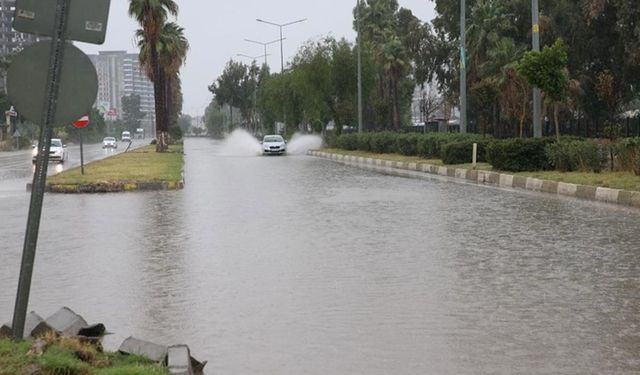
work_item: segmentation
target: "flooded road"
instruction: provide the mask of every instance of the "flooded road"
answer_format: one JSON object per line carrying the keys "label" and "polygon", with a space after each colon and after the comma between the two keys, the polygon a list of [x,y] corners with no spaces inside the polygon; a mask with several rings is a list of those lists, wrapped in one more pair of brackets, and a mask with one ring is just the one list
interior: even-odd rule
{"label": "flooded road", "polygon": [[[184,191],[103,195],[46,195],[30,308],[46,316],[65,304],[92,321],[103,321],[114,334],[105,341],[111,349],[129,335],[166,343],[188,343],[195,357],[209,360],[208,374],[640,374],[640,211],[563,198],[458,183],[440,178],[417,180],[392,177],[300,155],[267,157],[225,152],[222,144],[204,139],[186,139],[186,186]],[[9,321],[12,315],[29,196],[23,191],[0,195],[0,320]]]}

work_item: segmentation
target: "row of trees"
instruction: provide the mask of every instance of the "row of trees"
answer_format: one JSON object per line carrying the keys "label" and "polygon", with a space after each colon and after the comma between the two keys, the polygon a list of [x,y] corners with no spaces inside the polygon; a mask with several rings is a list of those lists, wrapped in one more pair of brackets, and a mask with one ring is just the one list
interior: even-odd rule
{"label": "row of trees", "polygon": [[[227,105],[232,113],[234,107],[241,112],[243,125],[252,130],[260,129],[269,132],[274,131],[274,123],[283,123],[291,133],[300,127],[320,129],[333,120],[339,132],[343,125],[355,126],[357,122],[357,47],[345,40],[329,37],[319,41],[311,41],[302,46],[287,69],[282,74],[271,74],[267,66],[248,65],[230,60],[222,74],[209,88],[214,96],[210,109]],[[430,35],[430,26],[422,22],[407,9],[400,8],[396,1],[382,0],[363,1],[361,5],[364,108],[364,116],[367,129],[398,129],[411,121],[410,108],[416,82],[424,82],[426,62],[418,67],[415,63],[427,57],[426,44]],[[208,109],[210,124],[220,120],[220,115],[215,111]]]}
{"label": "row of trees", "polygon": [[186,61],[186,56],[189,49],[189,44],[184,34],[184,29],[177,24],[168,20],[170,16],[178,16],[178,4],[172,0],[130,0],[129,7],[129,13],[139,24],[141,28],[136,33],[140,55],[140,62],[147,75],[154,85],[156,120],[157,151],[161,152],[166,150],[168,146],[170,128],[178,126],[178,119],[182,110],[183,101],[180,76],[180,69]]}
{"label": "row of trees", "polygon": [[[579,118],[601,123],[609,120],[612,125],[623,111],[638,107],[640,72],[640,8],[631,0],[541,0],[540,30],[543,52],[531,53],[531,0],[467,0],[467,40],[468,118],[482,134],[506,128],[510,135],[524,136],[531,133],[531,92],[534,85],[543,89],[543,114],[553,121],[559,134],[559,123]],[[359,12],[362,39],[364,110],[365,130],[399,129],[411,123],[410,108],[416,86],[435,87],[442,97],[435,100],[430,93],[424,102],[451,108],[458,105],[460,61],[459,45],[460,5],[459,1],[435,0],[437,15],[432,25],[421,21],[407,9],[401,8],[396,0],[363,0],[354,12],[354,29]],[[223,122],[224,113],[212,109],[228,107],[232,119],[234,107],[241,112],[243,125],[256,131],[259,124],[271,132],[276,121],[286,123],[288,129],[295,129],[302,124],[318,127],[334,120],[339,132],[342,125],[355,125],[357,120],[357,51],[354,45],[344,40],[327,38],[304,44],[283,74],[271,74],[267,68],[230,61],[222,74],[210,87],[214,100],[208,111],[210,123]],[[430,105],[426,114],[435,112]]]}
{"label": "row of trees", "polygon": [[[640,73],[640,26],[637,22],[640,12],[636,0],[540,0],[540,32],[542,45],[548,47],[539,54],[525,52],[531,47],[531,0],[467,0],[467,32],[469,103],[469,117],[487,131],[503,122],[520,124],[519,134],[525,133],[524,124],[530,122],[531,85],[545,86],[543,114],[554,119],[557,133],[559,123],[580,117],[594,122],[616,121],[622,111],[637,107]],[[434,0],[438,14],[433,23],[434,28],[429,53],[435,62],[426,78],[434,80],[450,101],[455,101],[459,93],[458,85],[459,61],[459,5],[458,1]]]}

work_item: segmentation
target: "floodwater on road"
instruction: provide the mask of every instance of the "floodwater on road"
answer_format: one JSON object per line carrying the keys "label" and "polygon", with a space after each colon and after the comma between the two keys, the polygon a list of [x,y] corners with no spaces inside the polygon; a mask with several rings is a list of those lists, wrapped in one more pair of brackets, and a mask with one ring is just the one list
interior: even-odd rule
{"label": "floodwater on road", "polygon": [[[46,316],[65,304],[92,322],[102,322],[115,334],[106,338],[107,347],[113,349],[129,335],[168,344],[187,343],[196,358],[209,360],[208,374],[640,374],[640,261],[640,211],[565,198],[458,183],[442,178],[419,180],[392,177],[302,155],[270,157],[221,154],[222,143],[205,139],[186,139],[186,185],[184,191],[98,195],[46,195],[30,307]],[[13,309],[29,195],[0,196],[0,320],[10,320]]]}

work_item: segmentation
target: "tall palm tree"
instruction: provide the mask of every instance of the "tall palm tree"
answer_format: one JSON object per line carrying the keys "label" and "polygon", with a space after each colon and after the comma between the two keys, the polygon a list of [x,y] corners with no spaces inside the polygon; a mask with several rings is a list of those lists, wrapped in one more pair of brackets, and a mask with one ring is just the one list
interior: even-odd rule
{"label": "tall palm tree", "polygon": [[164,26],[170,14],[176,16],[178,12],[178,4],[172,0],[130,0],[128,14],[138,22],[142,29],[137,33],[139,40],[139,45],[144,45],[148,50],[144,56],[141,52],[141,64],[150,80],[154,83],[155,106],[156,118],[156,138],[158,142],[156,150],[160,152],[166,150],[166,137],[168,126],[166,112],[165,89],[162,78],[163,70],[158,53],[157,44]]}
{"label": "tall palm tree", "polygon": [[143,65],[148,65],[152,56],[151,52],[153,46],[157,52],[158,61],[161,68],[156,79],[162,88],[162,92],[165,105],[162,122],[167,124],[167,130],[171,124],[177,120],[182,104],[181,82],[179,76],[180,67],[186,62],[186,58],[189,48],[189,44],[184,34],[184,29],[175,23],[171,22],[164,24],[160,32],[157,42],[153,45],[146,43],[144,39],[144,30],[141,29],[137,31],[138,45],[140,49],[140,59]]}

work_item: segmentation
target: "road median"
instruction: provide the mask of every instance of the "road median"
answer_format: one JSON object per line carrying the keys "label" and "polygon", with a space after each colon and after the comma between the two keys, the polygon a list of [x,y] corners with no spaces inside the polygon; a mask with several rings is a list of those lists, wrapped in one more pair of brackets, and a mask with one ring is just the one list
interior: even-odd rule
{"label": "road median", "polygon": [[68,170],[48,178],[46,191],[54,193],[106,193],[136,191],[149,191],[178,190],[184,187],[183,169],[184,155],[182,146],[178,145],[163,153],[155,153],[155,146],[147,146],[90,163],[84,166],[85,172],[83,176],[79,167]]}

